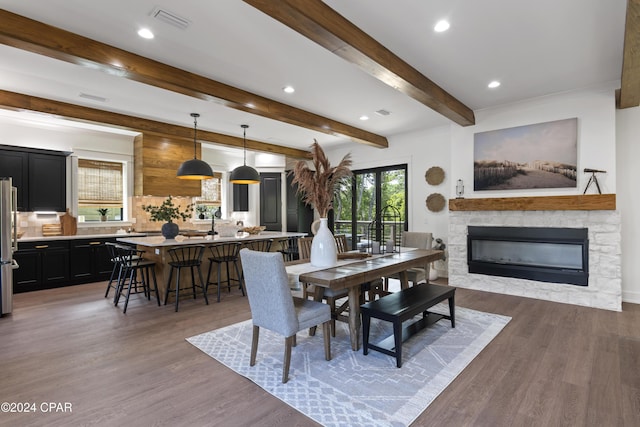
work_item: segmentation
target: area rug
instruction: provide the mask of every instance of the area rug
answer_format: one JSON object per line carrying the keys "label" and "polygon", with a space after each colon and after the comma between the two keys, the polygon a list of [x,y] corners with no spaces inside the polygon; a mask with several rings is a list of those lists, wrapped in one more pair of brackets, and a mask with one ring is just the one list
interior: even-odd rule
{"label": "area rug", "polygon": [[[397,369],[395,358],[372,350],[367,356],[351,350],[347,323],[337,322],[336,337],[331,339],[332,361],[325,361],[322,328],[312,338],[305,331],[297,334],[297,346],[293,348],[289,380],[285,385],[281,383],[284,343],[284,338],[261,328],[256,365],[249,367],[252,325],[250,320],[188,338],[189,342],[213,358],[254,382],[268,392],[324,426],[407,426],[419,416],[429,405],[510,321],[509,317],[456,307],[456,328],[452,329],[448,320],[443,319],[403,343],[403,365]],[[393,333],[390,323],[372,319],[370,341],[375,343]],[[430,310],[448,315],[448,305],[440,304]]]}

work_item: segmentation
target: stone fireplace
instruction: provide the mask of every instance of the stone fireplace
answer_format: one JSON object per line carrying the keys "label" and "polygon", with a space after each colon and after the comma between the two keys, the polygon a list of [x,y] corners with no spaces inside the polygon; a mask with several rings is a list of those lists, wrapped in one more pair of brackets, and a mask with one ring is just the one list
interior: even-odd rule
{"label": "stone fireplace", "polygon": [[[609,204],[604,208],[576,205],[559,203],[556,210],[547,204],[550,198],[537,197],[533,198],[514,198],[515,206],[506,199],[457,199],[450,202],[449,251],[449,282],[452,286],[527,297],[617,311],[621,311],[621,244],[620,217],[615,208],[615,198],[613,210]],[[585,230],[587,243],[584,262],[588,268],[584,283],[574,283],[563,279],[551,281],[511,277],[470,272],[470,262],[468,249],[469,227],[481,227],[519,229],[529,226],[554,236],[554,229]],[[517,200],[545,199],[544,210],[539,210],[537,205],[518,204]],[[562,198],[570,197],[579,199],[594,200],[588,196],[554,196]],[[527,240],[526,236],[511,240],[520,241]],[[575,265],[572,270],[581,270]],[[479,271],[472,266],[471,271]]]}

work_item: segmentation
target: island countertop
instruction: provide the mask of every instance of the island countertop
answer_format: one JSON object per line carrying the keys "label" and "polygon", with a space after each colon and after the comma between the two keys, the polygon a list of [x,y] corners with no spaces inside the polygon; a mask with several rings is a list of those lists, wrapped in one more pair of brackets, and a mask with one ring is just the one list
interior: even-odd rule
{"label": "island countertop", "polygon": [[174,239],[166,239],[162,236],[132,237],[123,236],[117,239],[117,241],[129,244],[154,248],[161,247],[168,247],[181,245],[198,244],[202,244],[209,245],[220,242],[231,242],[235,241],[240,242],[252,240],[280,239],[298,236],[306,236],[308,233],[290,232],[278,232],[264,231],[258,234],[239,233],[234,237],[220,237],[219,235],[211,236],[199,236],[187,237],[179,235]]}

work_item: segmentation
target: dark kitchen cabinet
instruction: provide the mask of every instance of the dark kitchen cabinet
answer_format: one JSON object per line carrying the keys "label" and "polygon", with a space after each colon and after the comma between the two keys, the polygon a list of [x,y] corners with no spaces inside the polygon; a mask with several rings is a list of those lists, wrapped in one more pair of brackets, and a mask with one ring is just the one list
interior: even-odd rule
{"label": "dark kitchen cabinet", "polygon": [[115,238],[102,238],[98,239],[84,239],[70,240],[69,244],[70,260],[70,280],[72,284],[87,283],[108,280],[110,276],[113,266],[105,242],[115,242]]}
{"label": "dark kitchen cabinet", "polygon": [[12,177],[12,185],[18,189],[17,196],[17,206],[19,211],[26,211],[28,193],[24,191],[27,187],[28,179],[28,153],[16,151],[0,149],[0,177]]}
{"label": "dark kitchen cabinet", "polygon": [[19,243],[19,250],[14,253],[14,257],[20,267],[13,271],[14,283],[14,293],[18,293],[23,292],[57,287],[69,284],[69,246],[68,241],[63,241],[47,240],[47,241]]}
{"label": "dark kitchen cabinet", "polygon": [[66,157],[59,155],[42,154],[30,153],[29,158],[28,197],[29,211],[49,211],[64,212],[66,209]]}
{"label": "dark kitchen cabinet", "polygon": [[233,211],[240,212],[245,212],[249,211],[248,186],[250,184],[233,184]]}
{"label": "dark kitchen cabinet", "polygon": [[49,150],[30,149],[18,147],[0,146],[0,175],[12,177],[14,186],[18,189],[18,211],[49,211],[64,212],[66,208],[66,158],[69,153]]}

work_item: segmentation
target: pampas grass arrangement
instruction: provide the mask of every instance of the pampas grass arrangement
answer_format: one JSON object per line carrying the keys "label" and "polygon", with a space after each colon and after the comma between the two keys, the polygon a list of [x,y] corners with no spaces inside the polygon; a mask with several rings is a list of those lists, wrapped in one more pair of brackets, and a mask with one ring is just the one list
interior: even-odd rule
{"label": "pampas grass arrangement", "polygon": [[292,172],[294,177],[293,182],[298,184],[297,194],[302,196],[304,203],[311,205],[317,210],[321,218],[326,218],[329,212],[333,207],[333,198],[337,185],[343,178],[350,177],[352,173],[349,167],[352,165],[350,154],[345,155],[337,166],[331,167],[328,159],[319,144],[314,139],[311,149],[314,170],[310,169],[305,161],[301,161],[297,162]]}

